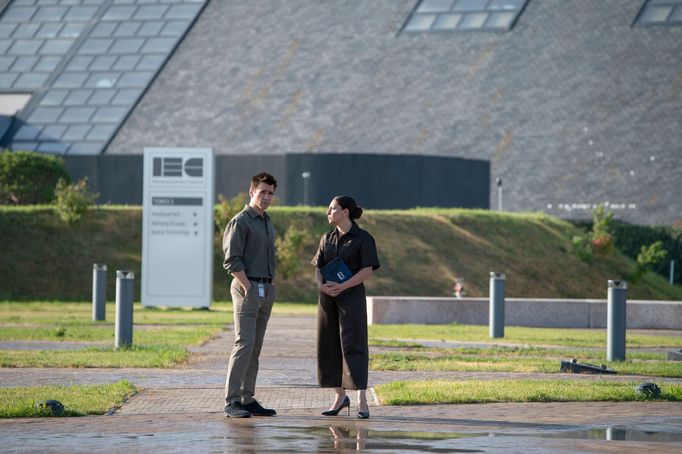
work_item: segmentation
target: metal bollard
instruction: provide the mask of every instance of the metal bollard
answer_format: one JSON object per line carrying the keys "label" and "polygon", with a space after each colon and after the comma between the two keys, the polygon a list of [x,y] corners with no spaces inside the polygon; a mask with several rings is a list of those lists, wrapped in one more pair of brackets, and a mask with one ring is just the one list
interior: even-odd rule
{"label": "metal bollard", "polygon": [[490,286],[489,321],[489,332],[490,338],[500,338],[504,337],[504,323],[505,319],[504,306],[504,297],[505,275],[502,273],[490,272]]}
{"label": "metal bollard", "polygon": [[116,309],[115,332],[115,348],[127,347],[132,346],[133,330],[133,311],[134,289],[134,272],[126,270],[118,270],[116,284]]}
{"label": "metal bollard", "polygon": [[608,280],[608,287],[607,328],[607,361],[621,361],[625,360],[626,322],[626,297],[627,283],[624,281],[618,281]]}
{"label": "metal bollard", "polygon": [[673,259],[670,260],[669,275],[669,284],[672,286],[674,284],[675,264],[675,260]]}
{"label": "metal bollard", "polygon": [[106,282],[107,266],[104,264],[93,264],[92,308],[92,315],[93,321],[103,321],[106,317]]}
{"label": "metal bollard", "polygon": [[626,440],[626,432],[624,429],[611,427],[609,426],[606,430],[606,440],[611,441],[622,441]]}

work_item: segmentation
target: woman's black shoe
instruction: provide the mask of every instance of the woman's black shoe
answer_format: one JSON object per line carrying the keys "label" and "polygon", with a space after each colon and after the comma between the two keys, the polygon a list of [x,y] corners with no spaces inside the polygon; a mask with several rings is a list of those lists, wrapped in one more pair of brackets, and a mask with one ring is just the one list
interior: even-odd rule
{"label": "woman's black shoe", "polygon": [[328,416],[336,416],[344,407],[347,408],[347,414],[350,414],[350,400],[348,396],[345,396],[344,399],[341,404],[338,408],[321,412],[321,415]]}
{"label": "woman's black shoe", "polygon": [[370,412],[368,411],[358,411],[357,418],[360,419],[369,419],[370,415]]}

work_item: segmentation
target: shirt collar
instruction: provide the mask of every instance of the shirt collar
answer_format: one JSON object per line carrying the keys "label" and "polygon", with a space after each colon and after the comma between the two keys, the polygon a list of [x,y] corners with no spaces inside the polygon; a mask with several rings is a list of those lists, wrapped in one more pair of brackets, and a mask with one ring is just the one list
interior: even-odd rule
{"label": "shirt collar", "polygon": [[264,212],[262,216],[258,214],[258,213],[254,208],[247,204],[245,204],[245,208],[244,209],[251,218],[254,219],[258,217],[262,217],[267,220],[268,218],[269,220],[269,216],[267,212]]}
{"label": "shirt collar", "polygon": [[356,222],[352,220],[352,225],[350,230],[346,233],[344,234],[340,234],[340,232],[338,228],[334,228],[333,233],[339,238],[340,238],[346,235],[350,235],[357,236],[360,230],[360,229]]}

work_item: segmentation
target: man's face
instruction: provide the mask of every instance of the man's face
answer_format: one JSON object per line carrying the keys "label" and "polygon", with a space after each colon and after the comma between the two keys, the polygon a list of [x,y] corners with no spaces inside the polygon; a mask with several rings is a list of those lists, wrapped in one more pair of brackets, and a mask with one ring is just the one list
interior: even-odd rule
{"label": "man's face", "polygon": [[275,187],[264,182],[260,182],[255,188],[250,188],[249,192],[250,198],[250,206],[257,209],[261,211],[265,211],[270,205],[274,196]]}

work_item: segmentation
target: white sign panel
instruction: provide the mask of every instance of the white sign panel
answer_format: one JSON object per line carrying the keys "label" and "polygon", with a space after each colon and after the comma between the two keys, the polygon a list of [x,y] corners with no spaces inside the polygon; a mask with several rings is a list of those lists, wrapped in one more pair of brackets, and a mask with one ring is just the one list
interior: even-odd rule
{"label": "white sign panel", "polygon": [[214,186],[213,149],[197,148],[144,148],[142,272],[141,298],[143,306],[174,306],[209,307],[212,298],[214,212]]}

